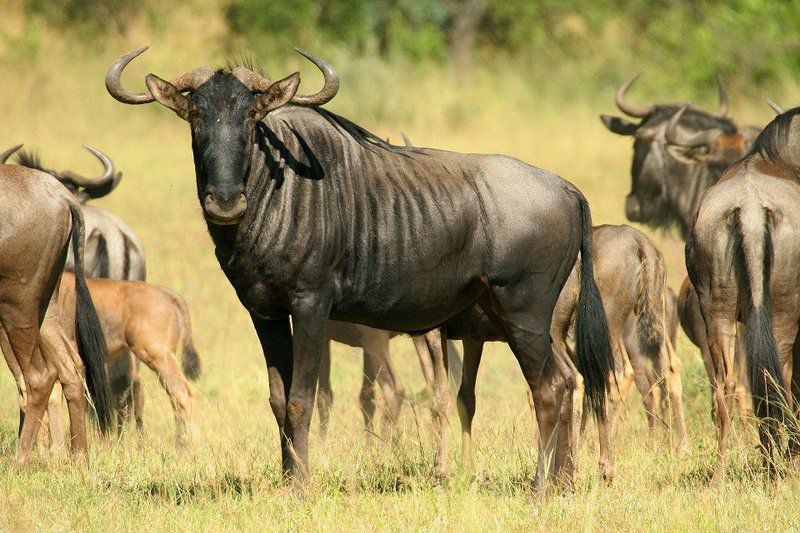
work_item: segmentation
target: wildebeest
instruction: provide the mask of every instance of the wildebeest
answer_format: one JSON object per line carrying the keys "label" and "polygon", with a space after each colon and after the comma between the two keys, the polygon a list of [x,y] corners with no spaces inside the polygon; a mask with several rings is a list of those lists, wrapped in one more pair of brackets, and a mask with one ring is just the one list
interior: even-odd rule
{"label": "wildebeest", "polygon": [[[197,190],[220,265],[253,319],[269,368],[270,402],[279,427],[284,472],[304,479],[308,472],[308,432],[321,357],[326,345],[326,318],[364,324],[386,330],[417,333],[430,330],[477,302],[508,337],[534,395],[540,432],[548,444],[541,452],[536,484],[545,483],[544,473],[568,483],[572,480],[571,419],[560,416],[561,402],[570,402],[576,374],[547,364],[552,358],[549,335],[553,308],[580,249],[584,257],[577,325],[577,354],[591,405],[602,418],[608,374],[613,366],[604,314],[592,271],[591,214],[582,193],[562,178],[505,156],[468,154],[392,146],[350,121],[321,107],[338,93],[339,77],[328,63],[302,51],[323,73],[326,82],[318,94],[298,96],[299,72],[274,82],[244,67],[216,70],[203,66],[168,82],[150,73],[145,80],[149,91],[134,94],[123,89],[120,79],[124,67],[147,48],[141,48],[116,60],[106,73],[106,88],[115,99],[131,105],[159,101],[189,123],[196,171]],[[447,363],[438,360],[437,372]]]}
{"label": "wildebeest", "polygon": [[[613,384],[613,408],[608,420],[599,420],[601,474],[607,478],[612,478],[614,469],[610,448],[616,418],[631,384],[635,382],[643,399],[652,435],[657,427],[656,403],[660,398],[664,422],[673,430],[672,443],[678,450],[684,445],[685,431],[681,393],[681,368],[669,338],[666,319],[665,267],[660,253],[642,233],[629,226],[603,225],[594,228],[595,274],[607,317],[617,373],[606,376]],[[472,309],[455,317],[442,326],[442,334],[448,338],[462,339],[464,346],[464,374],[458,396],[459,413],[462,425],[462,453],[466,464],[471,465],[471,433],[475,407],[475,384],[484,342],[508,340],[478,309]],[[569,341],[569,330],[574,325],[576,307],[581,289],[579,280],[582,263],[578,261],[562,290],[555,308],[551,330],[554,351],[562,356],[561,361],[574,361],[574,353]],[[580,392],[575,400],[579,406]]]}
{"label": "wildebeest", "polygon": [[[146,276],[145,257],[142,243],[136,234],[118,217],[106,209],[86,203],[90,200],[100,198],[111,193],[121,181],[122,173],[117,171],[112,159],[100,151],[88,145],[83,146],[103,164],[103,172],[94,178],[69,170],[60,171],[46,167],[35,152],[22,152],[17,155],[17,164],[47,173],[55,177],[71,192],[73,197],[80,205],[86,226],[85,263],[87,275],[93,278],[123,279],[144,281]],[[117,412],[118,430],[122,429],[125,417],[143,403],[142,392],[138,369],[139,360],[128,354],[108,365],[108,370],[113,402]],[[74,272],[74,260],[72,254],[68,254],[66,268]],[[22,144],[6,151],[6,157],[20,149]],[[141,413],[136,413],[137,426],[141,429]]]}
{"label": "wildebeest", "polygon": [[755,413],[760,419],[759,434],[766,461],[771,472],[773,467],[772,456],[781,446],[779,427],[794,403],[785,386],[795,387],[799,376],[793,372],[795,343],[800,312],[797,288],[800,281],[800,248],[796,228],[800,227],[800,159],[797,153],[797,132],[800,108],[795,108],[777,117],[765,127],[743,159],[731,167],[704,196],[686,246],[687,270],[697,293],[706,328],[715,377],[712,383],[717,406],[718,460],[713,479],[719,482],[723,476],[734,394],[733,362],[738,320],[742,327],[749,378]]}
{"label": "wildebeest", "polygon": [[720,105],[714,114],[692,106],[686,108],[677,119],[671,122],[683,104],[653,104],[641,107],[634,106],[626,100],[627,92],[640,75],[636,75],[619,87],[615,99],[617,107],[628,116],[640,119],[637,124],[623,118],[601,115],[602,121],[609,130],[620,135],[634,136],[634,154],[631,170],[632,181],[631,190],[626,199],[626,216],[630,221],[643,223],[652,227],[665,229],[676,225],[684,239],[689,231],[703,193],[714,184],[725,169],[742,156],[757,131],[752,128],[740,128],[726,116],[728,108],[727,94],[721,81],[718,77]]}
{"label": "wildebeest", "polygon": [[[3,193],[0,197],[0,218],[3,222],[0,234],[0,318],[3,332],[0,336],[0,345],[11,372],[24,378],[16,381],[25,398],[24,411],[21,422],[18,458],[25,461],[35,441],[51,390],[57,379],[62,383],[70,417],[71,449],[77,453],[85,453],[87,448],[85,421],[86,403],[82,373],[85,369],[88,390],[97,412],[101,430],[106,431],[110,424],[110,405],[107,379],[103,364],[106,354],[102,331],[86,285],[83,262],[84,223],[80,210],[63,187],[50,175],[18,166],[0,165],[0,179]],[[50,302],[59,282],[70,242],[76,259],[76,308],[74,312],[78,351],[67,350],[65,335],[58,322],[58,311]],[[7,157],[6,153],[0,155],[2,161]]]}
{"label": "wildebeest", "polygon": [[[86,283],[96,308],[108,349],[108,360],[112,361],[120,357],[127,357],[130,352],[156,373],[174,408],[178,444],[184,444],[187,438],[192,439],[196,433],[193,404],[196,393],[186,378],[195,379],[200,375],[200,360],[192,340],[189,310],[184,298],[172,289],[140,281],[97,279],[87,279]],[[58,303],[60,316],[69,337],[74,339],[74,328],[68,327],[73,321],[75,276],[65,271],[58,293]],[[180,356],[183,372],[177,361]],[[137,409],[137,416],[141,416],[141,409]]]}

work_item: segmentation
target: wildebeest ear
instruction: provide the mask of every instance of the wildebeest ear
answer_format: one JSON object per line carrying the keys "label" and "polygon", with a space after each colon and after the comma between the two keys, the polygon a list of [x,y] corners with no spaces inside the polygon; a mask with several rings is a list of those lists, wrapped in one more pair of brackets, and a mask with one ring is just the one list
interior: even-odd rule
{"label": "wildebeest ear", "polygon": [[604,125],[611,131],[620,135],[634,135],[639,125],[631,122],[630,122],[622,118],[606,115],[599,115]]}
{"label": "wildebeest ear", "polygon": [[282,106],[291,101],[298,89],[300,82],[300,75],[298,71],[283,79],[276,81],[268,88],[266,92],[258,97],[253,104],[253,110],[256,122],[263,119],[269,112]]}
{"label": "wildebeest ear", "polygon": [[176,87],[169,82],[153,74],[148,74],[145,79],[148,88],[153,97],[163,105],[171,109],[180,117],[185,120],[188,120],[189,99],[180,92]]}

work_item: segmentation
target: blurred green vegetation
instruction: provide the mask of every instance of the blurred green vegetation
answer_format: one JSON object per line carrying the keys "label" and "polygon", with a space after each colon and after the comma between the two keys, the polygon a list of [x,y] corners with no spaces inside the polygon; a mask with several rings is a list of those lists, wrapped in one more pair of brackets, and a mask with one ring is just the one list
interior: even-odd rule
{"label": "blurred green vegetation", "polygon": [[[225,0],[211,4],[225,24],[221,40],[230,49],[245,47],[259,55],[285,57],[292,44],[321,50],[331,47],[345,50],[348,56],[377,57],[387,62],[422,63],[454,68],[459,79],[466,79],[474,70],[523,69],[530,80],[542,80],[559,85],[567,98],[616,83],[640,68],[655,72],[660,86],[670,92],[713,89],[715,72],[721,71],[737,91],[750,95],[780,86],[800,76],[800,2],[793,0],[559,0]],[[170,30],[164,3],[153,0],[21,0],[27,17],[26,32],[58,31],[83,37],[124,34],[135,20],[154,30]],[[104,42],[102,38],[85,38],[86,46],[97,46]],[[36,35],[23,35],[24,42],[36,46]],[[190,0],[183,5],[204,5],[200,0]],[[208,8],[199,9],[198,15],[208,16]]]}

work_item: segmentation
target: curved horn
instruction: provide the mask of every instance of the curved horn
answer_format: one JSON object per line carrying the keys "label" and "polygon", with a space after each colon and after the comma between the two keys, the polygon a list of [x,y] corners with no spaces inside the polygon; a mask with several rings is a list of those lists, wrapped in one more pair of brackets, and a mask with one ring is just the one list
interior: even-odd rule
{"label": "curved horn", "polygon": [[299,48],[295,48],[295,50],[317,66],[323,74],[324,78],[324,84],[322,89],[318,92],[312,95],[298,95],[292,98],[291,103],[304,106],[320,106],[330,101],[337,94],[339,87],[339,78],[337,73],[333,67],[325,61]]}
{"label": "curved horn", "polygon": [[726,116],[728,112],[728,96],[727,91],[722,80],[721,74],[717,72],[716,78],[718,87],[719,99],[719,104],[717,112],[715,114],[716,117],[722,118]]}
{"label": "curved horn", "polygon": [[642,73],[640,72],[628,80],[620,86],[616,93],[615,100],[617,107],[624,113],[632,117],[643,118],[650,114],[653,108],[653,104],[646,108],[638,108],[628,104],[625,100],[625,96],[630,87],[635,83]]}
{"label": "curved horn", "polygon": [[121,173],[117,173],[112,160],[104,154],[90,145],[84,144],[84,148],[94,155],[103,165],[104,171],[99,177],[89,178],[72,171],[64,171],[58,175],[63,179],[69,180],[77,186],[84,189],[91,197],[99,197],[109,193],[116,185],[121,177]]}
{"label": "curved horn", "polygon": [[704,145],[708,145],[718,137],[721,131],[717,129],[710,129],[691,134],[681,131],[678,126],[681,119],[685,111],[689,108],[690,105],[687,101],[670,119],[664,134],[667,142],[672,145],[692,148]]}
{"label": "curved horn", "polygon": [[[312,95],[297,95],[291,99],[291,103],[303,106],[320,106],[328,102],[337,94],[339,87],[339,78],[334,68],[327,62],[299,48],[294,49],[313,63],[322,71],[324,78],[323,88],[318,92]],[[235,67],[231,72],[240,82],[253,92],[265,93],[274,82],[269,79],[245,67]]]}
{"label": "curved horn", "polygon": [[0,164],[5,164],[8,158],[21,148],[24,145],[20,144],[7,149],[0,154]]}
{"label": "curved horn", "polygon": [[773,110],[778,115],[783,114],[785,111],[782,107],[769,97],[765,97],[766,102]]}
{"label": "curved horn", "polygon": [[[130,104],[143,104],[153,102],[156,98],[148,91],[137,93],[130,92],[123,88],[121,81],[121,74],[129,63],[148,49],[147,45],[121,57],[111,65],[106,74],[105,85],[110,95],[120,102]],[[170,82],[181,92],[195,90],[214,74],[214,69],[205,66],[197,68],[174,79]]]}

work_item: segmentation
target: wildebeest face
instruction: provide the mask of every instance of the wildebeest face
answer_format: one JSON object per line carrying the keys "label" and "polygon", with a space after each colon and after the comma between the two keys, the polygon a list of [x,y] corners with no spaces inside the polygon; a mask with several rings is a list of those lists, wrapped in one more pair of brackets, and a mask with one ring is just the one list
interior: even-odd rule
{"label": "wildebeest face", "polygon": [[295,73],[270,85],[263,94],[255,94],[230,72],[217,71],[188,96],[184,95],[168,82],[150,74],[146,79],[148,87],[155,98],[187,121],[190,125],[197,178],[198,194],[206,216],[213,224],[226,225],[238,223],[244,215],[247,205],[245,193],[246,178],[254,139],[255,125],[271,111],[286,104],[295,96],[299,83],[299,75]]}
{"label": "wildebeest face", "polygon": [[631,189],[626,199],[626,215],[629,220],[660,226],[667,223],[678,197],[692,193],[699,172],[708,172],[717,175],[730,165],[743,156],[746,150],[746,139],[730,122],[709,116],[702,116],[703,112],[675,106],[657,106],[655,110],[636,127],[632,134],[634,141],[634,154],[631,169]]}
{"label": "wildebeest face", "polygon": [[157,101],[169,108],[190,124],[197,177],[198,195],[207,218],[211,223],[223,225],[237,224],[242,218],[247,208],[246,179],[252,154],[256,124],[270,112],[290,102],[296,106],[318,107],[328,102],[338,93],[339,79],[334,68],[323,60],[305,51],[295,49],[320,69],[324,77],[323,89],[311,95],[296,95],[300,80],[298,72],[275,82],[246,67],[236,67],[228,71],[199,67],[168,82],[150,73],[145,79],[149,91],[136,93],[125,90],[121,83],[121,75],[126,66],[148,48],[142,47],[123,56],[113,63],[107,72],[105,82],[108,92],[118,101],[129,104],[142,104]]}
{"label": "wildebeest face", "polygon": [[[724,117],[727,106],[727,97],[720,82],[720,108],[715,115],[686,105],[651,105],[639,108],[631,105],[625,99],[625,93],[637,77],[634,77],[619,88],[616,98],[617,105],[624,113],[639,120],[634,122],[624,118],[600,115],[604,125],[615,134],[634,137],[634,154],[631,170],[631,189],[626,198],[625,210],[628,220],[664,227],[674,220],[691,217],[691,213],[675,213],[676,204],[683,206],[689,204],[684,197],[696,193],[695,184],[699,172],[707,172],[708,168],[732,163],[745,152],[739,145],[742,139],[732,122]],[[734,152],[739,156],[734,158]]]}

